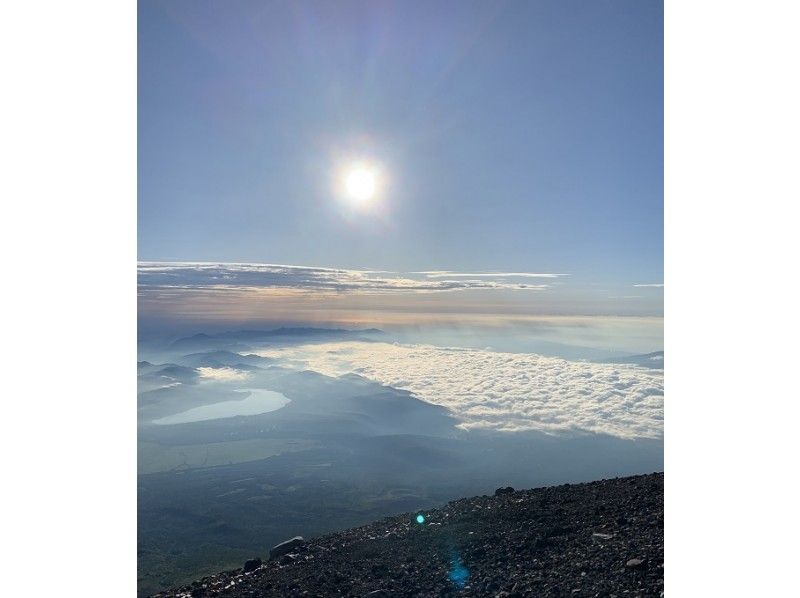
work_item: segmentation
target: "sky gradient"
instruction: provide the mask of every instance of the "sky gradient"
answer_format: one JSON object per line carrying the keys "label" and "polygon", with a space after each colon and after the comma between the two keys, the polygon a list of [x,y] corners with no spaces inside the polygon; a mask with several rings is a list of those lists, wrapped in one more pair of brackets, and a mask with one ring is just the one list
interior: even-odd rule
{"label": "sky gradient", "polygon": [[[663,4],[620,0],[609,2],[537,1],[493,2],[159,2],[139,1],[139,177],[138,226],[140,261],[170,265],[168,277],[140,264],[140,305],[151,314],[184,298],[195,307],[217,301],[217,314],[274,313],[275,301],[339,308],[410,312],[448,304],[445,311],[490,314],[662,316],[663,310]],[[370,209],[356,210],[337,197],[335,172],[354,158],[380,164],[385,186]],[[366,270],[393,282],[379,293],[370,284],[342,287],[340,277]],[[294,269],[268,273],[270,263],[304,266],[316,272],[309,282]],[[319,272],[339,271],[334,287],[319,288]],[[413,292],[401,287],[412,279],[427,286]],[[196,263],[216,264],[218,279]]]}

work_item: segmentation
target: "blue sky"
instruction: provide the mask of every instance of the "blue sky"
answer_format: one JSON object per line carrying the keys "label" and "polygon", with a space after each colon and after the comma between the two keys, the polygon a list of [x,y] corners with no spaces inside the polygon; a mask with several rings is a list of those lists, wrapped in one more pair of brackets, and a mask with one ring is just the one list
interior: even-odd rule
{"label": "blue sky", "polygon": [[[534,2],[196,2],[139,2],[138,236],[140,261],[166,263],[167,278],[140,267],[140,293],[160,293],[172,276],[203,294],[216,285],[232,288],[245,279],[263,314],[282,292],[284,301],[299,301],[292,292],[372,295],[368,307],[354,300],[348,308],[410,310],[409,304],[435,306],[436,310],[499,313],[662,316],[663,288],[663,279],[663,8],[660,2]],[[379,168],[382,188],[366,210],[343,202],[336,178],[355,159]],[[256,264],[282,264],[340,269],[334,288],[301,280],[308,271],[263,269]],[[342,286],[341,281],[383,270],[389,286],[378,291],[373,283]],[[230,307],[217,294],[215,313],[249,313],[256,308]],[[403,286],[421,277],[424,284],[411,296]],[[181,268],[179,262],[213,262],[215,267]],[[445,270],[447,277],[410,273]],[[490,276],[486,273],[526,273],[520,277]],[[233,263],[252,265],[246,276]]]}

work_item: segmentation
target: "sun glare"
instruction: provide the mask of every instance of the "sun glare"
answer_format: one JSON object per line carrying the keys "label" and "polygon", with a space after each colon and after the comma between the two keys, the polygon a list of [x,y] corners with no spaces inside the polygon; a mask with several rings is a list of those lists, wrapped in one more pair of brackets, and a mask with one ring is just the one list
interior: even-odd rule
{"label": "sun glare", "polygon": [[362,201],[371,199],[374,196],[376,188],[376,176],[374,172],[362,166],[356,166],[351,169],[347,175],[346,180],[346,188],[349,195],[355,199]]}
{"label": "sun glare", "polygon": [[375,199],[379,189],[379,171],[376,167],[364,162],[353,163],[342,170],[342,183],[344,197],[357,206],[363,206]]}

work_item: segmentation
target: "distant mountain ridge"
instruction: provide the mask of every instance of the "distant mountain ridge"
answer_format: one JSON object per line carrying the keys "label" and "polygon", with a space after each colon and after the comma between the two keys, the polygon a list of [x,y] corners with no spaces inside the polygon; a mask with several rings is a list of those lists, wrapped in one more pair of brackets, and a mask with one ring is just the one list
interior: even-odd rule
{"label": "distant mountain ridge", "polygon": [[273,363],[274,359],[253,354],[242,354],[229,351],[219,350],[213,351],[192,353],[184,356],[178,359],[181,365],[189,366],[194,368],[201,367],[210,367],[214,368],[227,367],[238,367],[247,366],[251,367],[256,366],[267,366]]}
{"label": "distant mountain ridge", "polygon": [[603,363],[634,364],[644,367],[655,369],[664,369],[664,350],[639,355],[633,355],[625,357],[608,358],[600,361]]}
{"label": "distant mountain ridge", "polygon": [[303,327],[281,327],[276,329],[264,330],[236,330],[213,334],[201,333],[186,337],[180,338],[171,343],[170,347],[174,349],[182,349],[196,347],[208,347],[215,344],[221,345],[238,342],[249,342],[273,339],[283,337],[306,337],[310,338],[319,337],[349,337],[365,335],[369,336],[383,334],[382,330],[376,328],[360,329],[346,329]]}

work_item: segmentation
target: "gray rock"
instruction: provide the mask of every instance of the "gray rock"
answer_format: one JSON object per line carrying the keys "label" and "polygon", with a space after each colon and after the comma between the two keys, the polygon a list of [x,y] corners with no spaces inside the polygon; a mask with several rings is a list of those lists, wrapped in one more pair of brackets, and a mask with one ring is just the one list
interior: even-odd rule
{"label": "gray rock", "polygon": [[645,565],[646,561],[642,559],[634,558],[626,561],[626,567],[630,569],[635,569],[643,567]]}
{"label": "gray rock", "polygon": [[269,555],[269,559],[272,560],[276,559],[292,551],[306,542],[302,536],[296,536],[278,544],[271,549]]}

